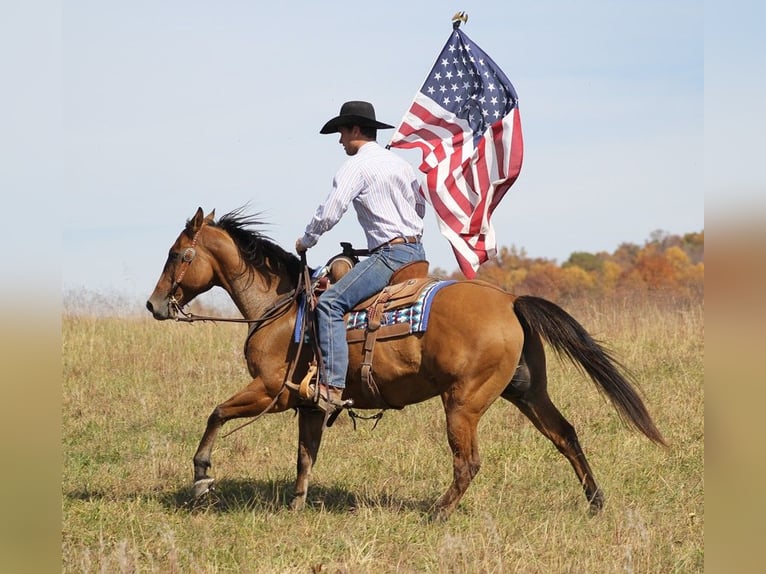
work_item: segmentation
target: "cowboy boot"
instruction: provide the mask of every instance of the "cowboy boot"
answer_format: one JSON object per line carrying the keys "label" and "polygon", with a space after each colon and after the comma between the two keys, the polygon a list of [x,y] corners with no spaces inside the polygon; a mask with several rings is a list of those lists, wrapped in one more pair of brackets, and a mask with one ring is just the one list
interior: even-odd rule
{"label": "cowboy boot", "polygon": [[343,389],[320,383],[318,389],[312,389],[316,398],[315,405],[325,413],[325,426],[328,427],[332,425],[342,410],[353,406],[353,399],[342,399]]}

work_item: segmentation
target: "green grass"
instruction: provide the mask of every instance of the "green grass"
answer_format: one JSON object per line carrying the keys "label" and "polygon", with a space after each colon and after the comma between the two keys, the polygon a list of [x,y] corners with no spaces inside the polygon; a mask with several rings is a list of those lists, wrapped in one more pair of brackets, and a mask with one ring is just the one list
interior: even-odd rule
{"label": "green grass", "polygon": [[497,401],[480,424],[481,470],[450,520],[443,524],[427,523],[427,511],[451,481],[451,455],[447,446],[441,405],[438,399],[385,415],[374,431],[372,422],[359,422],[356,432],[345,415],[325,435],[304,512],[288,510],[295,473],[297,422],[292,413],[267,416],[227,438],[219,438],[212,457],[217,489],[204,504],[190,505],[191,459],[212,408],[249,382],[240,349],[246,328],[233,325],[158,323],[146,318],[112,318],[66,315],[62,318],[63,376],[62,572],[577,572],[702,572],[704,559],[703,315],[701,306],[681,309],[648,306],[599,309],[592,305],[570,310],[595,336],[607,342],[633,371],[657,424],[671,444],[665,450],[623,427],[616,413],[585,378],[549,353],[550,395],[576,429],[607,500],[603,513],[589,518],[586,500],[569,464],[510,403]]}

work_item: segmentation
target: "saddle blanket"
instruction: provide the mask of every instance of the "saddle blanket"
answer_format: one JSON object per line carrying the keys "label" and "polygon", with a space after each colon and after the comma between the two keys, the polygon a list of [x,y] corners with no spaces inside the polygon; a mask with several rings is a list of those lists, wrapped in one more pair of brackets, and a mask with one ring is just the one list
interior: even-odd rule
{"label": "saddle blanket", "polygon": [[[380,319],[380,327],[406,323],[410,326],[409,333],[425,332],[427,327],[431,304],[434,296],[440,289],[455,282],[453,279],[446,281],[437,281],[427,286],[412,305],[383,312]],[[346,326],[348,330],[366,329],[368,322],[368,310],[362,310],[347,314]]]}
{"label": "saddle blanket", "polygon": [[[442,288],[456,282],[453,279],[433,282],[423,290],[417,300],[412,305],[383,312],[380,321],[381,327],[403,323],[409,323],[409,333],[422,332],[426,331],[432,301],[435,294]],[[368,316],[367,309],[347,314],[346,327],[348,331],[362,329],[366,329]],[[294,341],[298,342],[300,338],[300,326],[302,321],[303,305],[301,301],[294,333]],[[305,339],[308,343],[308,332]]]}

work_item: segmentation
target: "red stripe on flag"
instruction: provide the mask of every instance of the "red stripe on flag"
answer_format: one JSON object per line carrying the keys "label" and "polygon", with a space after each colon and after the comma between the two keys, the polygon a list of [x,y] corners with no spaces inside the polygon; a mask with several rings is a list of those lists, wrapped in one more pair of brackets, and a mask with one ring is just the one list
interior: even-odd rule
{"label": "red stripe on flag", "polygon": [[479,199],[476,205],[471,219],[470,232],[477,235],[480,232],[485,220],[484,208],[489,194],[492,192],[488,166],[487,153],[488,148],[491,149],[487,144],[487,137],[482,137],[477,148],[477,158],[475,164],[474,171],[478,179]]}
{"label": "red stripe on flag", "polygon": [[516,181],[520,173],[523,161],[523,139],[520,118],[517,108],[512,111],[513,115],[513,130],[511,138],[511,148],[509,153],[507,178],[501,190],[497,190],[490,205],[489,214],[492,214],[499,203],[507,191]]}
{"label": "red stripe on flag", "polygon": [[477,275],[472,265],[468,260],[464,258],[462,254],[453,246],[453,252],[457,261],[459,267],[462,273],[469,279],[472,279]]}

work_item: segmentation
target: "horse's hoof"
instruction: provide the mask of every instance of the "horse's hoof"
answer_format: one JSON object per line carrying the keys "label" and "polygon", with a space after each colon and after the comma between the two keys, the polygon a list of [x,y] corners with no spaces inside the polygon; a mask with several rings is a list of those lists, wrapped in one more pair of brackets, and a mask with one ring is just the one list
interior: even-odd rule
{"label": "horse's hoof", "polygon": [[590,517],[594,517],[600,514],[603,508],[601,505],[597,505],[591,504],[588,510],[588,514]]}
{"label": "horse's hoof", "polygon": [[434,524],[442,523],[446,522],[452,512],[442,509],[436,509],[429,513],[427,517],[427,522]]}
{"label": "horse's hoof", "polygon": [[593,498],[590,502],[589,507],[588,514],[592,517],[598,515],[602,510],[604,505],[604,501],[603,497],[599,491]]}
{"label": "horse's hoof", "polygon": [[213,483],[215,479],[207,477],[209,478],[203,478],[196,481],[193,486],[193,498],[197,500],[214,489]]}

